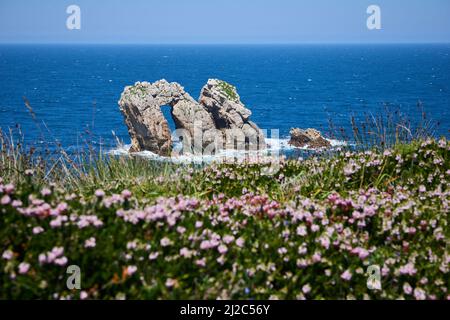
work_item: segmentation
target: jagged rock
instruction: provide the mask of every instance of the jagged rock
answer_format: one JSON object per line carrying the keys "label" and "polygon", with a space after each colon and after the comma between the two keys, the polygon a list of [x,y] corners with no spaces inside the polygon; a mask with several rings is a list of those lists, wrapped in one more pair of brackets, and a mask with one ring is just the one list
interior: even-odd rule
{"label": "jagged rock", "polygon": [[319,131],[314,129],[310,129],[304,130],[297,128],[293,128],[290,132],[291,137],[289,143],[291,145],[297,147],[302,148],[306,146],[313,149],[322,148],[326,148],[331,147],[331,143],[323,137]]}
{"label": "jagged rock", "polygon": [[[124,117],[131,138],[132,146],[130,152],[136,152],[146,150],[165,156],[170,155],[172,143],[171,135],[168,123],[161,110],[161,106],[168,105],[172,107],[172,116],[177,129],[185,129],[186,131],[182,134],[183,140],[190,142],[194,140],[194,136],[200,136],[202,142],[199,147],[202,148],[211,143],[214,135],[215,125],[213,119],[206,110],[187,93],[184,90],[178,83],[169,83],[165,80],[161,80],[152,84],[147,82],[138,82],[133,86],[126,87],[120,98],[119,105]],[[197,123],[197,131],[194,125]]]}
{"label": "jagged rock", "polygon": [[245,107],[241,101],[235,87],[223,81],[216,79],[210,79],[201,91],[199,101],[206,109],[211,114],[217,129],[225,133],[225,148],[234,148],[236,144],[244,144],[248,149],[255,150],[264,148],[265,144],[264,135],[260,128],[254,123],[250,121],[251,111]]}
{"label": "jagged rock", "polygon": [[199,101],[195,101],[178,83],[170,83],[165,80],[161,80],[154,83],[144,82],[138,82],[133,86],[126,87],[119,101],[119,105],[125,119],[131,139],[132,145],[130,151],[135,152],[147,150],[165,156],[171,155],[172,139],[168,123],[161,110],[161,106],[168,105],[172,107],[171,114],[177,130],[174,134],[181,138],[183,145],[183,152],[198,153],[213,153],[219,149],[226,148],[240,148],[259,149],[265,146],[263,133],[258,126],[249,120],[251,113],[241,102],[235,88],[223,81],[217,80],[209,80],[202,90]]}

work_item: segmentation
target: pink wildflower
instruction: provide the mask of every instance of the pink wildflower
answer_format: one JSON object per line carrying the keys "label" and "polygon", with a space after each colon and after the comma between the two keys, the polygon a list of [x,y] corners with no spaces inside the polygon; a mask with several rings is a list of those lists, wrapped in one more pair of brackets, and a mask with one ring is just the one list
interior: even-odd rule
{"label": "pink wildflower", "polygon": [[5,205],[5,206],[9,204],[10,204],[11,200],[12,199],[8,196],[10,195],[4,195],[1,199],[0,201],[1,205]]}
{"label": "pink wildflower", "polygon": [[23,263],[20,263],[18,267],[19,271],[18,270],[19,274],[25,274],[29,271],[30,267],[30,264],[25,262],[21,262]]}
{"label": "pink wildflower", "polygon": [[154,253],[150,253],[149,256],[149,260],[153,260],[157,259],[158,255],[159,257],[159,252],[152,252]]}
{"label": "pink wildflower", "polygon": [[200,259],[199,259],[195,261],[195,263],[197,266],[204,267],[206,266],[206,259],[204,258]]}
{"label": "pink wildflower", "polygon": [[131,191],[130,191],[126,189],[124,190],[123,190],[121,194],[124,199],[129,199],[132,195]]}
{"label": "pink wildflower", "polygon": [[307,284],[302,287],[302,291],[304,294],[308,294],[311,290],[311,286],[308,284]]}
{"label": "pink wildflower", "polygon": [[302,226],[298,226],[297,229],[297,235],[301,236],[303,237],[307,235],[307,228],[305,226],[301,225]]}
{"label": "pink wildflower", "polygon": [[46,254],[42,253],[40,253],[38,258],[39,262],[41,265],[46,263],[47,262],[47,258]]}
{"label": "pink wildflower", "polygon": [[88,239],[87,239],[84,244],[84,247],[87,248],[94,248],[96,245],[96,238],[92,237]]}
{"label": "pink wildflower", "polygon": [[85,291],[81,291],[80,294],[80,299],[83,300],[87,299],[88,297],[88,293]]}
{"label": "pink wildflower", "polygon": [[185,258],[190,258],[192,256],[192,252],[187,248],[185,247],[181,249],[180,250],[180,255]]}
{"label": "pink wildflower", "polygon": [[133,275],[137,270],[137,267],[133,265],[131,265],[127,267],[126,272],[129,276]]}
{"label": "pink wildflower", "polygon": [[399,270],[401,274],[406,275],[411,275],[411,276],[416,274],[417,273],[417,269],[415,268],[414,264],[410,262],[410,263],[407,264],[403,266],[401,266]]}
{"label": "pink wildflower", "polygon": [[55,264],[61,266],[62,266],[66,265],[68,261],[67,257],[63,256],[63,257],[55,259]]}
{"label": "pink wildflower", "polygon": [[344,280],[349,281],[351,280],[352,276],[351,272],[348,270],[345,271],[345,272],[341,274],[341,278]]}
{"label": "pink wildflower", "polygon": [[41,195],[45,197],[46,196],[52,195],[50,194],[52,193],[51,190],[48,188],[43,188],[41,191]]}
{"label": "pink wildflower", "polygon": [[95,191],[95,195],[97,198],[101,198],[105,196],[105,192],[103,190],[99,189]]}
{"label": "pink wildflower", "polygon": [[229,244],[233,242],[235,238],[233,237],[235,236],[229,235],[225,235],[223,238],[223,240],[225,244]]}
{"label": "pink wildflower", "polygon": [[128,242],[126,247],[127,247],[128,250],[136,249],[137,245],[137,242],[135,241],[131,241],[129,242]]}
{"label": "pink wildflower", "polygon": [[41,227],[39,226],[35,227],[34,227],[32,231],[34,235],[35,234],[36,235],[41,233],[45,230]]}
{"label": "pink wildflower", "polygon": [[236,240],[236,244],[237,246],[242,248],[244,246],[245,240],[241,237]]}
{"label": "pink wildflower", "polygon": [[16,187],[12,184],[8,184],[4,186],[4,189],[5,193],[10,194],[12,194],[14,192],[15,188]]}
{"label": "pink wildflower", "polygon": [[315,252],[312,257],[312,261],[315,263],[321,262],[322,258],[320,253],[319,252]]}
{"label": "pink wildflower", "polygon": [[203,240],[205,241],[202,241],[200,245],[200,249],[205,250],[212,248],[213,246],[211,242],[212,241],[207,240]]}
{"label": "pink wildflower", "polygon": [[403,289],[404,293],[410,295],[412,294],[413,290],[413,289],[410,284],[406,282],[405,284],[404,282]]}
{"label": "pink wildflower", "polygon": [[2,258],[6,260],[10,260],[12,259],[14,254],[13,253],[11,250],[7,250],[3,252],[2,257]]}
{"label": "pink wildflower", "polygon": [[176,230],[177,230],[178,233],[183,234],[186,232],[186,228],[181,226],[178,226]]}
{"label": "pink wildflower", "polygon": [[351,251],[353,254],[357,254],[361,260],[362,260],[366,259],[369,255],[369,253],[366,249],[362,248],[358,248],[360,247],[356,248]]}
{"label": "pink wildflower", "polygon": [[416,299],[417,300],[426,300],[426,293],[423,289],[419,288],[415,288],[417,289],[414,289],[414,296]]}
{"label": "pink wildflower", "polygon": [[14,202],[13,200],[11,204],[14,208],[18,208],[22,206],[23,205],[22,201],[18,200],[14,200]]}
{"label": "pink wildflower", "polygon": [[63,213],[67,210],[68,206],[67,204],[68,203],[63,202],[59,203],[56,209],[56,210],[59,214]]}
{"label": "pink wildflower", "polygon": [[199,221],[198,220],[195,224],[196,229],[197,228],[201,228],[203,226],[203,222]]}
{"label": "pink wildflower", "polygon": [[165,237],[161,239],[160,242],[161,246],[166,247],[171,245],[172,243],[172,242],[169,238]]}
{"label": "pink wildflower", "polygon": [[169,288],[176,287],[178,283],[177,280],[170,278],[168,278],[165,283],[166,287]]}
{"label": "pink wildflower", "polygon": [[218,252],[221,254],[225,254],[228,250],[227,246],[223,245],[220,245],[218,248]]}

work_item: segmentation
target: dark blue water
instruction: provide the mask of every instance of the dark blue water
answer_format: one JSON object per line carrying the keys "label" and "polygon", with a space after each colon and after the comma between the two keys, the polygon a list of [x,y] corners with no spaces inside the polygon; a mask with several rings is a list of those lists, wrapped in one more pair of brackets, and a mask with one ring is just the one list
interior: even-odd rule
{"label": "dark blue water", "polygon": [[[96,143],[103,141],[107,148],[116,144],[111,131],[127,143],[129,139],[117,102],[124,87],[138,81],[155,81],[163,78],[181,83],[194,98],[198,97],[201,88],[209,78],[219,78],[236,85],[242,100],[253,112],[253,120],[265,129],[280,129],[281,136],[287,136],[291,127],[313,127],[327,131],[330,116],[337,126],[349,127],[351,115],[361,116],[366,112],[382,112],[384,102],[397,106],[405,113],[417,115],[417,102],[421,100],[429,117],[441,123],[436,134],[449,136],[450,118],[450,45],[375,45],[371,46],[341,45],[280,46],[68,46],[24,45],[20,46],[0,46],[0,126],[4,131],[19,123],[28,142],[38,141],[43,134],[48,139],[56,139],[65,147],[80,146],[87,128]],[[28,99],[36,115],[38,124],[33,120],[23,102],[23,95]]]}

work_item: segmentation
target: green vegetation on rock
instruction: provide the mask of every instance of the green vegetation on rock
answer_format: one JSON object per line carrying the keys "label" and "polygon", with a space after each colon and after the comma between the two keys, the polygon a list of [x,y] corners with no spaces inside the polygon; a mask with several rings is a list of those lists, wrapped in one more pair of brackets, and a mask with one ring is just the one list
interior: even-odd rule
{"label": "green vegetation on rock", "polygon": [[229,99],[236,102],[238,101],[238,97],[236,89],[234,86],[224,81],[219,81],[219,82],[218,86],[221,90],[227,97]]}

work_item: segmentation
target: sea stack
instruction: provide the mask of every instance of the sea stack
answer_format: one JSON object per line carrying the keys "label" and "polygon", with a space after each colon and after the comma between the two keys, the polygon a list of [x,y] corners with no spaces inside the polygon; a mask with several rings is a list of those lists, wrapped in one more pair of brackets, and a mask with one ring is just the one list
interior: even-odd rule
{"label": "sea stack", "polygon": [[[210,79],[202,89],[199,100],[200,104],[211,114],[217,129],[221,131],[225,138],[226,144],[225,148],[229,149],[233,149],[236,143],[243,144],[248,148],[252,150],[257,150],[265,147],[265,141],[263,132],[256,124],[250,121],[251,111],[242,103],[235,87],[223,81],[216,79]],[[226,139],[227,134],[235,137],[234,142],[230,139]]]}
{"label": "sea stack", "polygon": [[264,136],[261,129],[254,123],[249,120],[251,113],[242,103],[235,87],[221,80],[211,79],[203,88],[198,102],[193,99],[184,89],[181,85],[175,82],[170,83],[165,80],[160,80],[154,83],[144,82],[138,82],[125,88],[119,101],[120,110],[124,116],[132,142],[130,152],[149,151],[162,156],[167,156],[171,155],[172,137],[167,120],[161,110],[162,106],[167,105],[171,107],[171,115],[176,127],[175,135],[183,142],[183,153],[214,153],[221,149],[244,149],[257,150],[265,147]]}
{"label": "sea stack", "polygon": [[323,137],[319,131],[315,129],[308,129],[304,130],[297,128],[293,128],[290,132],[291,137],[289,143],[291,145],[295,147],[301,148],[306,147],[314,149],[325,148],[331,147],[331,143]]}

